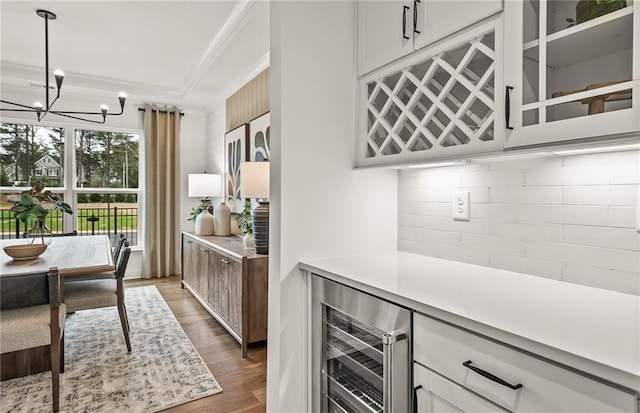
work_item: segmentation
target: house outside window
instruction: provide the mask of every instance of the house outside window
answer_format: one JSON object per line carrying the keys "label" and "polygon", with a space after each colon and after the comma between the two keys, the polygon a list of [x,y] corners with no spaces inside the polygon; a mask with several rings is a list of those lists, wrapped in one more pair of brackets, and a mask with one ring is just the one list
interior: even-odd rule
{"label": "house outside window", "polygon": [[63,127],[53,127],[23,123],[0,123],[0,238],[14,238],[22,233],[9,209],[12,205],[9,200],[28,188],[31,182],[37,180],[43,181],[48,189],[61,195],[64,200],[72,206],[74,215],[49,213],[53,233],[77,230],[80,235],[124,233],[132,246],[142,244],[141,234],[142,216],[138,202],[140,198],[140,171],[138,167],[140,148],[140,131],[130,131],[90,129],[70,124]]}

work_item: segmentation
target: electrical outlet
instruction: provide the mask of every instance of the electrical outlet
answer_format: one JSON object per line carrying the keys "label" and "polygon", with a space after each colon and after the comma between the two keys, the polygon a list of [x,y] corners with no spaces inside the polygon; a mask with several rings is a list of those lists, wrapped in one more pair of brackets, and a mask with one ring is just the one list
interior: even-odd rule
{"label": "electrical outlet", "polygon": [[466,221],[470,221],[469,204],[470,197],[468,191],[454,191],[452,201],[452,216],[454,220]]}

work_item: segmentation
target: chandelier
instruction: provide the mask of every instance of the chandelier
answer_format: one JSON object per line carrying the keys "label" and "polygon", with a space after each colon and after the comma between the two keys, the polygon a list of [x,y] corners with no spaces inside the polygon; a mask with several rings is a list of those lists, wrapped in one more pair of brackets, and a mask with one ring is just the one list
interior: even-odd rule
{"label": "chandelier", "polygon": [[[110,112],[107,105],[101,105],[99,112],[81,111],[58,111],[51,108],[60,96],[60,92],[64,77],[64,73],[60,70],[55,70],[54,74],[56,85],[56,97],[50,103],[49,68],[48,22],[48,21],[56,19],[56,15],[50,11],[39,9],[35,13],[44,19],[45,25],[45,98],[46,107],[39,101],[30,106],[4,100],[0,100],[4,104],[11,105],[22,109],[0,108],[0,111],[25,112],[32,112],[36,114],[38,121],[40,121],[49,113],[60,116],[88,122],[101,124],[105,123],[107,115],[122,115],[124,111],[124,107],[126,96],[125,92],[121,92],[118,97],[120,108],[120,112]],[[85,116],[100,116],[102,120],[89,119]]]}

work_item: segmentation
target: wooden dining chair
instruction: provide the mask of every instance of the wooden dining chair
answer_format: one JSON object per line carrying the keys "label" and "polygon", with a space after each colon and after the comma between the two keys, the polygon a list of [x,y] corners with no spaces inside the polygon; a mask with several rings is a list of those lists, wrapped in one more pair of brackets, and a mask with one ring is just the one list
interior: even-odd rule
{"label": "wooden dining chair", "polygon": [[52,376],[52,403],[54,412],[59,411],[60,373],[64,371],[64,326],[66,315],[66,308],[60,297],[60,275],[57,268],[52,268],[46,273],[0,277],[0,318],[2,326],[0,330],[0,371],[3,380],[45,371],[49,367],[46,362],[38,365],[34,360],[38,357],[49,357]]}
{"label": "wooden dining chair", "polygon": [[[88,280],[103,279],[114,279],[114,271],[106,271],[101,273],[81,274],[76,274],[72,276],[63,277],[63,282],[65,286],[69,283]],[[127,240],[124,234],[121,233],[116,236],[116,240],[112,248],[112,252],[113,260],[114,264],[117,264],[118,257],[122,248],[124,244]]]}
{"label": "wooden dining chair", "polygon": [[[68,313],[84,310],[115,306],[117,307],[128,352],[131,352],[131,346],[129,336],[129,326],[125,303],[125,291],[123,281],[131,252],[128,241],[124,240],[116,262],[116,268],[109,279],[86,279],[81,281],[65,282],[64,287],[64,293],[66,308]],[[76,276],[70,276],[66,278],[72,279]]]}

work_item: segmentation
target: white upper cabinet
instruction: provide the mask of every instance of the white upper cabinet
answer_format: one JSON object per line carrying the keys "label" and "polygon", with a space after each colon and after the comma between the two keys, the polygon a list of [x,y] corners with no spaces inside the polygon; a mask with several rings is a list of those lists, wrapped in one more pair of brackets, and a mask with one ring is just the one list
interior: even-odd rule
{"label": "white upper cabinet", "polygon": [[468,26],[502,10],[502,0],[388,0],[384,1],[372,0],[362,0],[357,2],[358,8],[358,74],[363,75],[410,53],[433,43]]}
{"label": "white upper cabinet", "polygon": [[411,1],[361,1],[357,3],[358,11],[358,48],[359,74],[365,73],[408,54],[413,51],[413,18]]}
{"label": "white upper cabinet", "polygon": [[357,155],[356,163],[358,167],[376,165],[395,165],[499,151],[503,148],[504,127],[502,85],[502,66],[499,62],[502,51],[501,19],[493,19],[428,47],[400,61],[362,77],[359,82],[359,117]]}
{"label": "white upper cabinet", "polygon": [[602,137],[640,130],[640,3],[632,0],[610,0],[599,2],[592,0],[525,0],[505,2],[505,78],[505,114],[508,119],[504,147],[512,147],[587,138]]}
{"label": "white upper cabinet", "polygon": [[453,33],[461,30],[477,22],[502,10],[502,0],[422,0],[414,2],[414,12],[416,28],[414,32],[414,42],[415,50],[424,47]]}

